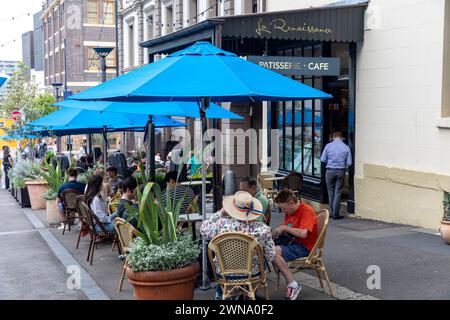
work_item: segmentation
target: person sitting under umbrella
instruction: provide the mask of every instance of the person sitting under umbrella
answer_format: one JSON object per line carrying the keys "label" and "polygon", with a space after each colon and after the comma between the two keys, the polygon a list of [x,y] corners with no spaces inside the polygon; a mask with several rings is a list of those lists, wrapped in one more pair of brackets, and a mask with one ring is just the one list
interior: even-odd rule
{"label": "person sitting under umbrella", "polygon": [[180,201],[182,202],[180,210],[180,214],[186,214],[195,196],[193,191],[189,186],[181,185],[178,181],[178,174],[175,170],[170,172],[165,175],[165,180],[167,184],[167,188],[163,192],[162,196],[164,203],[167,203],[167,197],[170,197],[170,202],[173,206],[176,201]]}
{"label": "person sitting under umbrella", "polygon": [[[223,197],[223,209],[213,215],[202,223],[200,231],[203,238],[209,241],[218,235],[227,232],[242,232],[250,235],[254,237],[262,247],[266,261],[272,261],[275,257],[275,245],[272,236],[270,227],[256,219],[264,216],[263,209],[261,202],[253,197],[250,193],[243,191],[239,191],[232,196]],[[253,259],[252,273],[256,274],[260,273],[258,260],[256,256]],[[216,288],[216,300],[221,299],[222,292],[219,285]],[[218,269],[216,265],[216,273]]]}
{"label": "person sitting under umbrella", "polygon": [[[105,198],[101,193],[103,182],[103,177],[99,175],[92,175],[89,179],[85,196],[85,202],[96,216],[99,220],[104,226],[107,232],[115,232],[114,220],[117,216],[117,212],[108,216],[107,206],[107,202]],[[96,233],[102,232],[102,229],[96,223],[95,228]]]}

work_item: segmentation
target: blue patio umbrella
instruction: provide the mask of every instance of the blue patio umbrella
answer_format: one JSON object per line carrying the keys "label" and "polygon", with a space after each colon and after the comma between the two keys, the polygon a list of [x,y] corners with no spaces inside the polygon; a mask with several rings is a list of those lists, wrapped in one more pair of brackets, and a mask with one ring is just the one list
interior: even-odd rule
{"label": "blue patio umbrella", "polygon": [[0,75],[0,87],[1,87],[5,84],[8,79],[8,76],[6,75]]}
{"label": "blue patio umbrella", "polygon": [[[73,108],[98,111],[114,112],[150,115],[154,116],[159,115],[163,115],[178,116],[194,118],[200,118],[199,106],[197,102],[156,102],[152,103],[144,102],[122,102],[100,101],[83,101],[67,99],[54,104],[55,106],[67,108]],[[223,108],[216,104],[210,103],[209,107],[206,111],[206,118],[213,119],[243,119],[243,117],[224,108]]]}
{"label": "blue patio umbrella", "polygon": [[[332,98],[328,94],[300,83],[294,80],[264,68],[240,58],[234,54],[220,49],[207,42],[198,42],[192,46],[172,54],[163,59],[145,66],[72,96],[68,99],[83,100],[97,100],[134,102],[155,101],[199,101],[200,114],[202,122],[202,133],[206,130],[205,112],[211,102],[243,102],[266,101],[281,101]],[[202,212],[206,213],[206,166],[202,154]],[[203,240],[203,273],[205,276],[206,264],[206,244]],[[205,277],[203,277],[203,286],[205,286]]]}
{"label": "blue patio umbrella", "polygon": [[1,135],[0,138],[2,140],[10,140],[27,139],[35,139],[39,137],[33,134],[29,133],[19,134],[18,132],[17,134],[7,135]]}
{"label": "blue patio umbrella", "polygon": [[[28,125],[33,126],[49,127],[56,126],[60,127],[64,126],[68,129],[94,129],[99,128],[114,129],[116,130],[126,128],[142,128],[147,126],[148,119],[147,115],[131,113],[102,112],[98,111],[69,108],[62,108],[29,123]],[[155,126],[159,127],[172,126],[186,126],[183,122],[168,118],[164,116],[155,116],[154,118]]]}
{"label": "blue patio umbrella", "polygon": [[[154,157],[151,153],[154,149],[154,131],[150,128],[153,121],[153,116],[160,115],[169,115],[196,118],[200,118],[200,111],[198,102],[191,101],[187,102],[183,101],[175,102],[126,102],[96,101],[74,100],[69,99],[54,104],[57,106],[68,108],[81,108],[87,110],[91,110],[123,113],[123,112],[140,114],[149,116],[149,121],[150,143],[148,146],[147,154],[152,158]],[[212,102],[206,110],[205,117],[211,119],[243,119],[243,117],[213,103]],[[150,162],[150,165],[147,169],[150,175],[154,180],[154,162]]]}
{"label": "blue patio umbrella", "polygon": [[[148,116],[140,114],[114,113],[70,108],[62,108],[29,123],[28,126],[33,128],[32,132],[39,133],[42,135],[50,135],[54,134],[58,136],[88,133],[103,133],[105,143],[104,150],[106,150],[106,133],[116,131],[140,130],[144,131],[147,126]],[[174,127],[187,126],[184,122],[179,121],[163,116],[155,116],[153,120],[155,127]],[[106,164],[106,152],[104,154]]]}
{"label": "blue patio umbrella", "polygon": [[206,42],[198,42],[192,46],[169,55],[165,58],[145,66],[69,97],[69,99],[82,100],[102,100],[134,102],[141,101],[198,101],[202,96],[214,102],[277,101],[332,98],[325,93],[238,57],[236,54],[222,50]]}

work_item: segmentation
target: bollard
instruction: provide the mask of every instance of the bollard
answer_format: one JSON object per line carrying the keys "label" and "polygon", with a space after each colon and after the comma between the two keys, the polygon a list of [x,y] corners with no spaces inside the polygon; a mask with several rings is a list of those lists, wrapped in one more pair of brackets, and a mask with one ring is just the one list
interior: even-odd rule
{"label": "bollard", "polygon": [[236,190],[236,180],[234,171],[230,170],[227,170],[224,176],[224,195],[226,196],[235,194]]}

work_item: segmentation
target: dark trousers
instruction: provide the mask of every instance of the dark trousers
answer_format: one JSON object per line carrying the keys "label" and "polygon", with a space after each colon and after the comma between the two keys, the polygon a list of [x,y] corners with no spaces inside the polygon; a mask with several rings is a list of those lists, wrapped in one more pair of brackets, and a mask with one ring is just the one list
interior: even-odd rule
{"label": "dark trousers", "polygon": [[10,182],[8,174],[10,169],[9,167],[5,166],[4,165],[5,181],[5,188],[8,189],[10,188]]}
{"label": "dark trousers", "polygon": [[341,195],[343,187],[345,174],[345,169],[327,169],[326,174],[326,181],[328,193],[329,201],[330,212],[331,216],[339,216],[341,199]]}

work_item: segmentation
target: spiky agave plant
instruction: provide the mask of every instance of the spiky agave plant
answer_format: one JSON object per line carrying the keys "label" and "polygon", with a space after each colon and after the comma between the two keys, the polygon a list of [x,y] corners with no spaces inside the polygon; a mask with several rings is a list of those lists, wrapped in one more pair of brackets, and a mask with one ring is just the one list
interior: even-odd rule
{"label": "spiky agave plant", "polygon": [[46,181],[49,186],[49,188],[44,195],[45,200],[52,200],[56,199],[57,193],[62,184],[68,181],[68,176],[63,174],[60,161],[57,161],[56,168],[50,161],[44,160],[41,166],[40,176]]}

